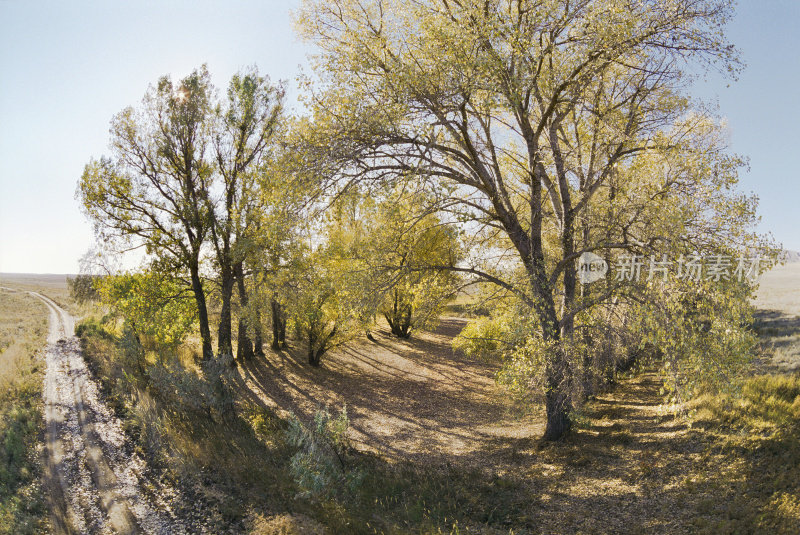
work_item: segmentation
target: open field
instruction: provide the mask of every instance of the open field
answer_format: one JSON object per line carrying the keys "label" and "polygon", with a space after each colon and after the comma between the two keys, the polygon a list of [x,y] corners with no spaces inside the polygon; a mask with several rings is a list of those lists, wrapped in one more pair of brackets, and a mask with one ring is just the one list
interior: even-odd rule
{"label": "open field", "polygon": [[26,293],[0,289],[0,533],[15,534],[40,533],[48,529],[45,495],[41,482],[43,463],[42,444],[43,428],[41,387],[44,371],[44,348],[47,332],[47,317],[44,305]]}
{"label": "open field", "polygon": [[6,287],[28,292],[36,292],[50,299],[76,317],[82,317],[89,312],[90,307],[78,304],[71,298],[67,280],[70,275],[58,274],[34,274],[0,273],[0,287]]}
{"label": "open field", "polygon": [[753,303],[757,309],[755,327],[762,340],[765,349],[762,362],[767,371],[784,372],[800,372],[800,262],[793,262],[774,268],[761,277],[758,291]]}
{"label": "open field", "polygon": [[759,288],[753,302],[756,308],[779,311],[788,315],[800,315],[800,261],[795,261],[774,268],[762,275],[759,281]]}
{"label": "open field", "polygon": [[29,291],[36,291],[54,299],[61,304],[66,304],[69,300],[69,291],[67,285],[67,279],[68,275],[58,274],[29,274],[7,273],[0,273],[0,286],[4,286]]}

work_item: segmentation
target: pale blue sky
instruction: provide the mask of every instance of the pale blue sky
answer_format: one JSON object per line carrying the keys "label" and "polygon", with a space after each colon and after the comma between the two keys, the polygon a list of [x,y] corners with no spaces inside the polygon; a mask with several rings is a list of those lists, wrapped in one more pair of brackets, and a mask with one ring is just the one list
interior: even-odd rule
{"label": "pale blue sky", "polygon": [[[172,1],[44,2],[32,0],[0,0],[0,272],[71,273],[78,270],[78,260],[93,242],[91,229],[74,198],[75,185],[88,159],[107,153],[109,118],[126,106],[138,104],[147,87],[165,73],[178,78],[206,62],[217,87],[223,87],[234,72],[252,63],[271,78],[289,80],[291,100],[297,96],[292,89],[300,64],[306,64],[304,46],[293,35],[289,13],[298,1]],[[742,190],[757,192],[761,199],[762,231],[769,231],[788,248],[800,251],[800,180],[793,159],[800,140],[800,113],[795,100],[800,87],[800,34],[800,3],[792,0],[742,1],[729,32],[730,39],[741,49],[748,67],[739,81],[726,88],[726,82],[712,81],[699,88],[704,97],[718,100],[721,114],[729,118],[733,150],[751,157],[751,171],[742,175]]]}

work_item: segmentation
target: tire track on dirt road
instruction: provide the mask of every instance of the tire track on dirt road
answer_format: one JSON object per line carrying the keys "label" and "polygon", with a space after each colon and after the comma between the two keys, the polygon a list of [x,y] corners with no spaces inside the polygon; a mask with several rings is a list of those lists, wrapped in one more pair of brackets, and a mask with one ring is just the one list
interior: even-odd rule
{"label": "tire track on dirt road", "polygon": [[119,421],[101,399],[98,386],[91,376],[81,353],[77,338],[73,335],[74,319],[51,299],[35,292],[27,292],[45,303],[51,313],[44,384],[44,412],[46,427],[46,488],[50,489],[53,529],[60,533],[137,534],[187,534],[187,529],[174,513],[173,506],[180,500],[176,491],[160,483],[155,484],[145,476],[145,461],[126,447],[127,438]]}

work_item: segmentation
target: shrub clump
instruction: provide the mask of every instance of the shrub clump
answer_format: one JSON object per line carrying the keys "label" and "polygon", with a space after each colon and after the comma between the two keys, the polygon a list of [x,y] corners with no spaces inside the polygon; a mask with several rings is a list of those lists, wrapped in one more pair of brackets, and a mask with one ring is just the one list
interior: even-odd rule
{"label": "shrub clump", "polygon": [[312,426],[306,426],[294,415],[290,418],[287,436],[289,444],[299,450],[291,458],[290,469],[296,483],[301,490],[299,496],[317,499],[329,499],[351,494],[356,490],[365,476],[362,470],[348,466],[348,454],[350,447],[347,437],[347,431],[350,426],[345,405],[337,417],[333,417],[327,408],[316,411]]}

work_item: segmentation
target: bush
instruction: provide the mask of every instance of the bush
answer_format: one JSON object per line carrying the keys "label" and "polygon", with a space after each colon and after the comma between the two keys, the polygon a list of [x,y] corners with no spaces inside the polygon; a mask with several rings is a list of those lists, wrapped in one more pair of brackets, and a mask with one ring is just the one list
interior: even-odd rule
{"label": "bush", "polygon": [[499,358],[511,343],[508,323],[504,317],[498,318],[480,317],[469,322],[459,335],[452,340],[453,349],[464,352],[467,356],[485,359]]}
{"label": "bush", "polygon": [[307,428],[295,416],[291,417],[287,434],[288,442],[299,450],[291,459],[290,468],[295,481],[301,490],[300,496],[315,498],[331,498],[354,492],[365,476],[361,470],[348,469],[345,460],[349,445],[346,437],[349,421],[345,406],[337,417],[333,418],[327,408],[316,411],[312,428]]}
{"label": "bush", "polygon": [[197,321],[196,307],[183,283],[167,275],[152,271],[141,273],[130,273],[102,278],[97,284],[99,293],[104,303],[110,306],[113,312],[124,319],[127,327],[134,332],[141,343],[156,351],[168,348],[174,350],[184,341]]}
{"label": "bush", "polygon": [[158,395],[159,399],[168,406],[179,407],[183,410],[193,411],[214,418],[226,415],[232,410],[233,397],[226,383],[226,377],[230,370],[231,356],[220,356],[205,364],[204,373],[205,377],[186,368],[177,360],[156,363],[148,366],[146,373],[151,387]]}
{"label": "bush", "polygon": [[75,335],[80,338],[93,337],[98,337],[110,340],[111,336],[103,326],[101,321],[100,321],[95,318],[89,318],[75,325]]}
{"label": "bush", "polygon": [[97,290],[97,286],[96,282],[101,280],[100,276],[84,274],[80,274],[73,277],[67,277],[67,283],[71,298],[76,302],[80,304],[88,302],[100,301],[100,296]]}

